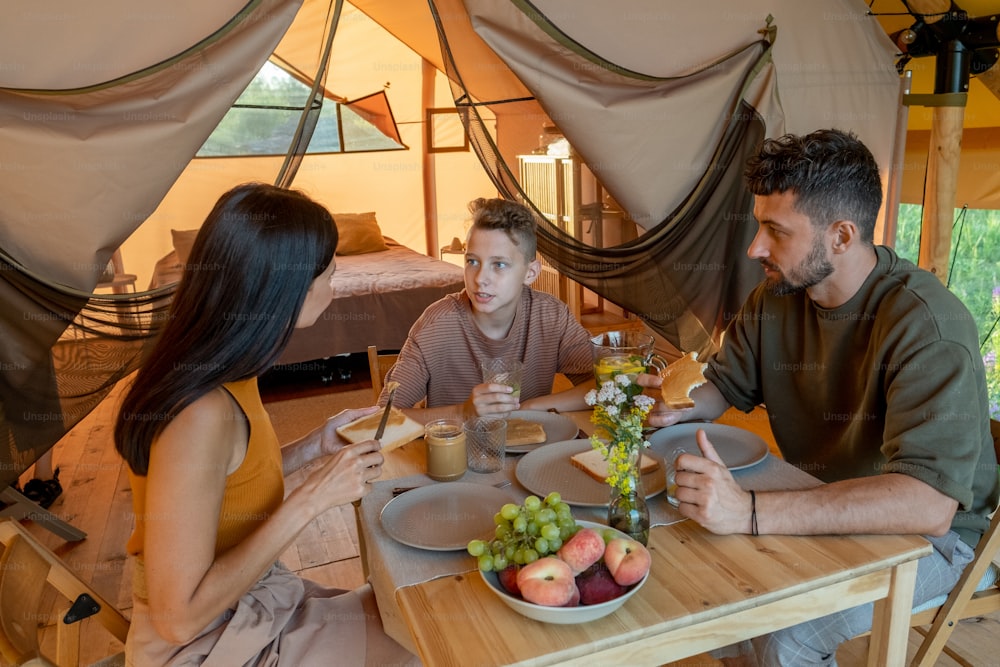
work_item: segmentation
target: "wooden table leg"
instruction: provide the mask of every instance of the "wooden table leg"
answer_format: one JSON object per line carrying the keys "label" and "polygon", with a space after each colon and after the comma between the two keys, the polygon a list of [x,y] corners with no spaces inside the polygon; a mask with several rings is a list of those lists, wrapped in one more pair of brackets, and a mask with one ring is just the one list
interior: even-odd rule
{"label": "wooden table leg", "polygon": [[917,561],[913,560],[895,566],[892,571],[892,579],[887,597],[874,602],[873,623],[869,646],[868,663],[869,667],[888,667],[905,665],[906,659],[907,643],[917,569]]}

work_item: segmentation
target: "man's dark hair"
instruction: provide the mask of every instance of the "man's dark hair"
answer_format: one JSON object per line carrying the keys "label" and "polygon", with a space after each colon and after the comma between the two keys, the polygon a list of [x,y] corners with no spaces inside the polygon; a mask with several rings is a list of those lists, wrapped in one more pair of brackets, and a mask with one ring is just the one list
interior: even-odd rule
{"label": "man's dark hair", "polygon": [[882,190],[878,166],[871,152],[853,133],[825,128],[803,136],[788,134],[778,138],[765,140],[758,154],[748,160],[744,175],[750,192],[756,196],[792,192],[796,197],[795,209],[809,217],[814,225],[822,228],[838,220],[853,220],[858,226],[862,240],[871,245],[873,241],[875,224],[882,201]]}

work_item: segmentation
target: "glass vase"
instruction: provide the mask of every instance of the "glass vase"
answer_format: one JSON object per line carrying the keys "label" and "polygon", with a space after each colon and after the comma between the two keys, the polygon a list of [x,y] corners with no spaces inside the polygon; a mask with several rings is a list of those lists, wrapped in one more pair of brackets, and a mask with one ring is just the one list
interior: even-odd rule
{"label": "glass vase", "polygon": [[[611,494],[608,509],[608,525],[624,533],[644,545],[648,542],[650,519],[649,511],[647,506],[640,468],[641,453],[638,448],[633,448],[629,456],[629,472],[630,482],[626,485],[621,485],[611,488]],[[625,491],[619,486],[628,486],[629,490]]]}

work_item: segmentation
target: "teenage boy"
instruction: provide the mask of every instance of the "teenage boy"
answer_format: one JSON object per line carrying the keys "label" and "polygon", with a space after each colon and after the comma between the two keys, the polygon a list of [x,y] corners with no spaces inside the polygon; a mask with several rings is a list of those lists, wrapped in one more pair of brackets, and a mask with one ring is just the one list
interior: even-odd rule
{"label": "teenage boy", "polygon": [[[464,274],[465,290],[447,296],[430,305],[412,327],[396,362],[385,379],[400,383],[394,396],[394,406],[411,409],[426,398],[425,407],[406,411],[414,417],[426,421],[460,412],[466,416],[504,416],[518,409],[573,411],[585,409],[584,394],[594,385],[590,336],[559,299],[531,288],[541,269],[537,255],[536,218],[529,208],[508,200],[479,198],[471,203],[472,225],[467,237]],[[518,359],[524,364],[519,396],[509,385],[482,382],[481,362],[495,358]],[[564,373],[575,387],[552,395],[555,373]],[[378,404],[385,405],[388,393],[384,389]]]}

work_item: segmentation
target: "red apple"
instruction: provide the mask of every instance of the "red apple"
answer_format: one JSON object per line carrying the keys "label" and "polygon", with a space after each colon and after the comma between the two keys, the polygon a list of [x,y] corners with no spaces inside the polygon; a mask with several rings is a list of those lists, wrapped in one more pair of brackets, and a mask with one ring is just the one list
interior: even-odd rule
{"label": "red apple", "polygon": [[639,542],[630,538],[620,537],[611,540],[607,545],[604,555],[604,561],[613,578],[619,585],[630,586],[640,581],[650,569],[651,563],[651,556],[647,548]]}
{"label": "red apple", "polygon": [[512,564],[497,573],[499,584],[505,591],[514,596],[519,597],[521,595],[517,585],[517,575],[520,565]]}
{"label": "red apple", "polygon": [[558,558],[549,556],[537,560],[522,566],[517,574],[517,585],[523,599],[533,603],[545,606],[564,606],[571,602],[577,592],[574,574],[567,563]]}
{"label": "red apple", "polygon": [[566,541],[558,551],[558,557],[569,565],[575,575],[582,572],[601,559],[604,554],[606,547],[605,543],[600,533],[590,528],[582,527]]}
{"label": "red apple", "polygon": [[576,577],[577,587],[580,592],[580,603],[584,605],[599,604],[618,597],[625,593],[628,589],[615,581],[605,564],[598,562]]}

